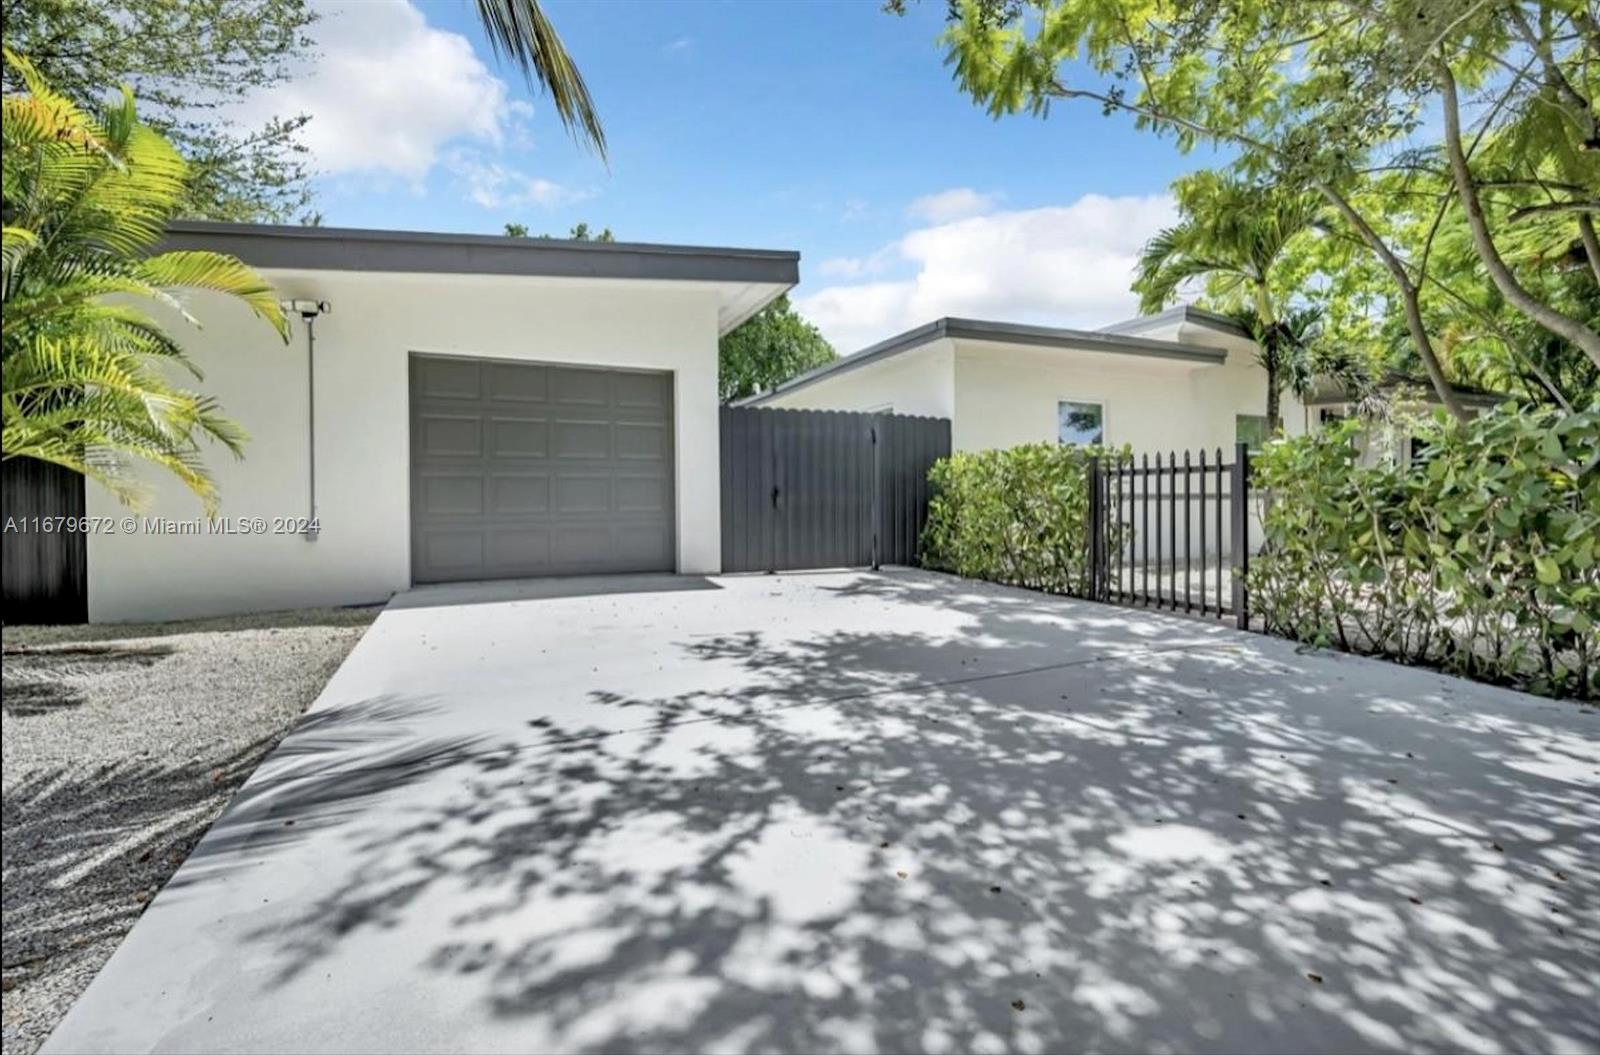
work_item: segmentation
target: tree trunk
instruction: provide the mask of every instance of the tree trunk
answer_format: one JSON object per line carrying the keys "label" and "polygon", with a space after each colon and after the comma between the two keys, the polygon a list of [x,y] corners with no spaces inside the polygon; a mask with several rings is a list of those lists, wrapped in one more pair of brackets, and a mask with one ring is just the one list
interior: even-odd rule
{"label": "tree trunk", "polygon": [[1254,285],[1254,296],[1256,311],[1261,327],[1263,362],[1267,376],[1267,390],[1266,413],[1269,435],[1278,433],[1282,425],[1280,412],[1281,372],[1282,361],[1280,354],[1283,337],[1272,305],[1270,291],[1262,280]]}
{"label": "tree trunk", "polygon": [[1596,229],[1591,217],[1581,212],[1577,219],[1580,235],[1590,269],[1596,280],[1600,285],[1600,238],[1597,234]]}
{"label": "tree trunk", "polygon": [[1465,421],[1469,418],[1465,409],[1445,375],[1422,317],[1417,286],[1413,283],[1404,265],[1367,221],[1337,190],[1322,180],[1313,180],[1312,185],[1354,228],[1395,280],[1400,292],[1407,328],[1441,404],[1458,420]]}
{"label": "tree trunk", "polygon": [[1434,65],[1440,86],[1445,127],[1445,147],[1454,183],[1465,214],[1475,251],[1484,264],[1492,281],[1511,306],[1548,331],[1580,348],[1596,365],[1600,367],[1600,335],[1576,320],[1541,302],[1520,285],[1498,252],[1488,228],[1487,222],[1462,145],[1459,110],[1455,79],[1447,64],[1437,60]]}

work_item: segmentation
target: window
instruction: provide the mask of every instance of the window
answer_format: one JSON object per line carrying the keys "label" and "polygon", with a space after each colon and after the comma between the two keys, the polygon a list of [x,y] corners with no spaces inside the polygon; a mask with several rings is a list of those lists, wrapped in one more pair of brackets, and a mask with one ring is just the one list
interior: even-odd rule
{"label": "window", "polygon": [[1263,415],[1238,414],[1236,418],[1236,442],[1246,444],[1250,451],[1260,451],[1271,435],[1267,417]]}
{"label": "window", "polygon": [[1059,401],[1058,406],[1058,439],[1060,443],[1084,445],[1102,443],[1104,438],[1104,409],[1102,404],[1093,402]]}

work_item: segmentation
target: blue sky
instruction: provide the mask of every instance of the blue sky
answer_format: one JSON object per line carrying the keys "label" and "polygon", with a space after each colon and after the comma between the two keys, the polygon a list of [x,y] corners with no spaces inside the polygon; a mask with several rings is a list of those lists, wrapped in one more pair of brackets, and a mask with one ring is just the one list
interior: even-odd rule
{"label": "blue sky", "polygon": [[446,0],[366,0],[323,5],[318,52],[293,83],[249,104],[245,116],[302,111],[313,115],[307,138],[319,170],[317,205],[329,225],[495,232],[510,220],[560,234],[578,220],[613,228],[619,239],[797,249],[803,254],[798,303],[844,351],[943,313],[1094,326],[1132,313],[1126,273],[1139,244],[1171,217],[1165,190],[1175,176],[1203,162],[1090,106],[1060,107],[1047,121],[1021,116],[994,121],[955,89],[938,45],[943,0],[922,0],[905,18],[884,14],[876,2],[678,2],[671,0],[548,1],[547,8],[590,83],[611,145],[609,167],[569,138],[541,97],[492,57],[470,4]]}

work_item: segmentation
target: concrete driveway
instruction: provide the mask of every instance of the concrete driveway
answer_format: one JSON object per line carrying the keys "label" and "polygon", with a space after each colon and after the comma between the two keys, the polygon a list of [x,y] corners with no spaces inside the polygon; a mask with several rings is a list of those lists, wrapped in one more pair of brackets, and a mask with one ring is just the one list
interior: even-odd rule
{"label": "concrete driveway", "polygon": [[51,1039],[45,1050],[280,1051],[1593,1051],[1600,1047],[1600,714],[1587,709],[1191,622],[909,571],[716,578],[640,578],[438,588],[402,595],[374,624],[296,732],[263,764]]}

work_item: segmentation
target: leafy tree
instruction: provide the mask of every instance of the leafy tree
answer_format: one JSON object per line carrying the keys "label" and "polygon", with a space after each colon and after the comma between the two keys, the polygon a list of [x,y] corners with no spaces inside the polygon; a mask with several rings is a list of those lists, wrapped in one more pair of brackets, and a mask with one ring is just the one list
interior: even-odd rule
{"label": "leafy tree", "polygon": [[[29,56],[45,80],[84,109],[96,108],[107,86],[127,84],[141,101],[145,122],[173,143],[189,163],[181,215],[222,220],[283,222],[304,213],[312,200],[307,156],[295,133],[310,119],[304,114],[275,117],[260,128],[243,128],[223,115],[229,105],[289,78],[292,59],[314,47],[311,30],[318,16],[305,0],[0,0],[0,18],[6,46]],[[604,158],[605,136],[584,79],[538,0],[476,0],[476,9],[495,54],[518,65],[531,86],[544,89],[563,123]],[[20,91],[22,82],[8,69],[5,88]]]}
{"label": "leafy tree", "polygon": [[504,226],[504,232],[505,236],[510,237],[524,238],[529,237],[529,229],[525,224],[514,222],[507,222]]}
{"label": "leafy tree", "polygon": [[[1600,281],[1592,218],[1600,175],[1600,141],[1591,97],[1600,56],[1600,29],[1588,4],[1568,0],[1488,4],[1467,0],[1225,0],[1197,4],[1158,0],[1132,8],[1121,0],[956,0],[945,37],[958,84],[996,115],[1026,110],[1042,116],[1057,102],[1089,101],[1108,113],[1130,114],[1139,127],[1173,137],[1184,151],[1204,143],[1232,152],[1238,173],[1315,193],[1327,202],[1341,229],[1381,266],[1411,344],[1441,400],[1458,418],[1463,414],[1421,303],[1427,281],[1409,252],[1384,230],[1385,205],[1364,194],[1375,171],[1418,167],[1446,189],[1438,210],[1459,209],[1472,251],[1509,308],[1600,365],[1600,329],[1549,299],[1529,271],[1548,261],[1511,259],[1504,240],[1507,227],[1531,216],[1553,218]],[[1433,112],[1443,117],[1440,156],[1413,162],[1403,149]],[[1471,137],[1463,126],[1461,90],[1472,91]]]}
{"label": "leafy tree", "polygon": [[[1141,296],[1141,311],[1157,311],[1171,302],[1184,284],[1203,280],[1208,298],[1224,311],[1243,314],[1257,341],[1260,361],[1267,375],[1266,414],[1270,429],[1281,430],[1281,391],[1290,378],[1305,378],[1308,343],[1303,339],[1312,317],[1303,315],[1291,320],[1290,300],[1298,290],[1284,282],[1278,265],[1293,242],[1308,235],[1323,206],[1315,196],[1201,172],[1176,184],[1181,222],[1158,233],[1142,250],[1134,288]],[[1293,386],[1303,390],[1304,380]]]}
{"label": "leafy tree", "polygon": [[795,311],[786,294],[779,297],[719,341],[719,393],[722,400],[728,402],[766,391],[808,370],[837,359],[835,351],[816,326]]}
{"label": "leafy tree", "polygon": [[174,338],[137,301],[142,298],[176,310],[193,323],[174,293],[183,290],[207,290],[234,296],[288,340],[287,326],[270,284],[235,258],[212,252],[180,251],[149,255],[185,198],[186,165],[172,145],[138,120],[130,91],[94,117],[49,87],[30,66],[6,50],[5,62],[27,91],[4,94],[0,182],[3,186],[3,321],[0,325],[0,400],[3,458],[29,457],[61,465],[101,482],[127,502],[139,496],[125,469],[130,458],[144,459],[174,473],[211,508],[217,495],[201,459],[200,437],[219,442],[239,456],[245,439],[242,429],[222,415],[215,400],[172,383],[169,367],[200,375]]}
{"label": "leafy tree", "polygon": [[[142,120],[176,146],[189,163],[179,214],[221,220],[284,221],[302,212],[311,200],[306,155],[294,136],[307,119],[304,114],[275,118],[259,128],[244,128],[222,116],[226,106],[288,79],[291,59],[312,44],[307,33],[318,17],[303,0],[0,0],[5,45],[28,57],[47,84],[89,111],[101,106],[107,87],[127,84],[139,98]],[[5,70],[5,87],[12,92],[24,87],[15,67]]]}

